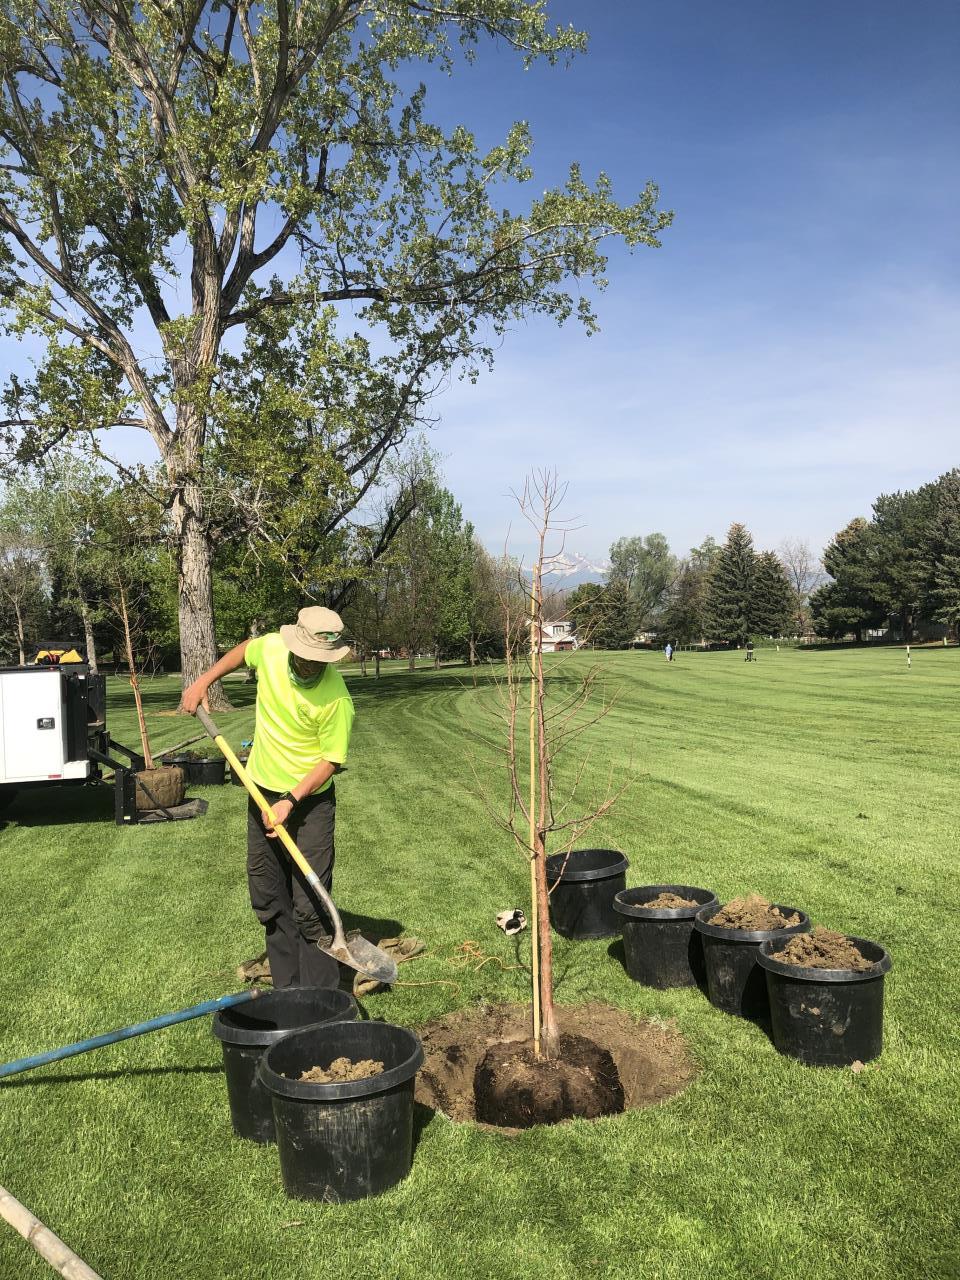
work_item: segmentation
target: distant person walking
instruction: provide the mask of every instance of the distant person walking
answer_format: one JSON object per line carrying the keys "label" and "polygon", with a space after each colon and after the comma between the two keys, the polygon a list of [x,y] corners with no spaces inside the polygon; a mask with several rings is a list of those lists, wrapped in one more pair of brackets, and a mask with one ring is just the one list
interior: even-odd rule
{"label": "distant person walking", "polygon": [[668,642],[665,647],[664,651],[668,662],[673,661],[673,648],[670,642]]}
{"label": "distant person walking", "polygon": [[745,661],[750,662],[754,661],[754,645],[751,639],[746,642],[746,648]]}

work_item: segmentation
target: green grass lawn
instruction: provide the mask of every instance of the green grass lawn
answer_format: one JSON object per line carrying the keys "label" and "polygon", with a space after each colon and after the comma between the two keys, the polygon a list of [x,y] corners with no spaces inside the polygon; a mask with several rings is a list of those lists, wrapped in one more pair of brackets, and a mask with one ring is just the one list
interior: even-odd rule
{"label": "green grass lawn", "polygon": [[[686,1092],[653,1109],[505,1138],[432,1117],[421,1132],[410,1179],[378,1200],[330,1208],[289,1201],[282,1192],[275,1151],[232,1138],[218,1047],[203,1019],[19,1076],[0,1086],[0,1181],[109,1280],[300,1280],[307,1277],[641,1277],[660,1280],[802,1276],[807,1280],[956,1277],[960,1096],[957,1023],[957,878],[960,650],[915,650],[910,671],[902,651],[762,652],[751,667],[737,653],[598,655],[607,692],[620,691],[612,713],[588,732],[593,779],[640,775],[592,841],[622,848],[632,861],[627,884],[688,883],[714,889],[722,900],[751,889],[808,912],[814,921],[879,941],[891,951],[883,1057],[860,1073],[805,1068],[777,1055],[762,1029],[716,1012],[696,989],[661,993],[632,984],[604,943],[557,943],[559,1000],[573,1003],[600,997],[636,1014],[674,1021],[688,1039],[701,1074]],[[33,1053],[237,989],[234,966],[260,949],[262,936],[245,898],[243,791],[208,789],[209,814],[198,822],[116,829],[109,791],[37,792],[17,798],[0,836],[5,893],[0,1059]],[[400,971],[408,985],[366,1000],[367,1013],[412,1026],[474,1002],[524,999],[524,973],[489,964],[477,973],[454,963],[465,938],[512,964],[514,947],[492,924],[496,910],[523,904],[528,870],[477,799],[474,771],[500,786],[475,739],[496,692],[486,676],[451,668],[366,679],[347,673],[358,711],[350,767],[340,781],[336,897],[350,914],[423,936],[430,952]],[[159,747],[188,737],[193,722],[160,714],[176,705],[178,681],[147,683],[148,723]],[[51,1274],[18,1236],[0,1223],[0,1278]],[[115,738],[136,743],[129,688],[113,682],[109,722]],[[240,709],[221,720],[234,746],[252,730],[252,685],[230,685]],[[590,659],[579,654],[552,666],[558,687]]]}

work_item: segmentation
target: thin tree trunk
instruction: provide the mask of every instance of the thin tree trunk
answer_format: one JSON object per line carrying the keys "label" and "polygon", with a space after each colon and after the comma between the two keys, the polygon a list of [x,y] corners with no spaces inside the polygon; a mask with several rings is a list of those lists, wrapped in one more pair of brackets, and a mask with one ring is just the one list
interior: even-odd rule
{"label": "thin tree trunk", "polygon": [[535,663],[537,760],[539,791],[538,817],[535,853],[536,857],[537,911],[540,949],[539,964],[541,1018],[541,1045],[544,1057],[557,1058],[559,1050],[559,1037],[553,993],[552,958],[552,936],[549,917],[549,898],[546,867],[545,829],[550,821],[549,768],[548,747],[546,735],[542,651],[543,605],[541,571],[543,548],[541,544],[539,559],[535,567],[533,586],[536,604],[536,616],[534,658]]}
{"label": "thin tree trunk", "polygon": [[375,677],[379,680],[381,672],[380,669],[381,661],[379,648],[375,652]]}
{"label": "thin tree trunk", "polygon": [[91,673],[98,674],[98,668],[95,641],[92,623],[86,602],[81,599],[79,607],[84,633],[87,659]]}
{"label": "thin tree trunk", "polygon": [[26,666],[25,651],[25,637],[22,613],[18,603],[14,603],[16,618],[19,660],[19,664],[22,668]]}
{"label": "thin tree trunk", "polygon": [[475,634],[472,631],[469,638],[469,663],[471,667],[477,665],[477,658]]}
{"label": "thin tree trunk", "polygon": [[366,667],[367,663],[366,650],[362,649],[359,655],[359,663],[362,677],[366,677],[367,673]]}
{"label": "thin tree trunk", "polygon": [[137,713],[144,759],[146,768],[151,770],[155,767],[150,747],[135,664],[129,622],[125,591],[121,585],[119,595],[127,658],[130,670],[130,682],[133,690]]}

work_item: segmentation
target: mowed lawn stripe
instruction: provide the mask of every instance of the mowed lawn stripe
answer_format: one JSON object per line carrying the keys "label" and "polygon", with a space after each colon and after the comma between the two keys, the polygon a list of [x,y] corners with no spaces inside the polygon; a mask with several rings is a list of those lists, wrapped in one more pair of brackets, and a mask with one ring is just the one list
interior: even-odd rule
{"label": "mowed lawn stripe", "polygon": [[[317,1206],[285,1199],[274,1152],[231,1138],[219,1052],[207,1022],[188,1024],[13,1078],[0,1088],[1,1181],[110,1280],[170,1275],[213,1280],[284,1280],[337,1272],[387,1277],[661,1276],[776,1277],[791,1267],[822,1280],[953,1276],[960,1082],[955,1050],[954,877],[960,750],[954,724],[959,651],[916,649],[908,671],[903,650],[808,652],[760,650],[753,665],[737,654],[580,654],[547,660],[558,694],[594,662],[614,708],[581,739],[590,756],[587,794],[636,776],[610,817],[587,838],[629,853],[628,883],[683,882],[715,889],[722,899],[754,888],[831,926],[873,938],[890,947],[885,1056],[862,1072],[810,1070],[778,1056],[760,1028],[715,1012],[698,991],[655,992],[630,983],[607,942],[556,944],[559,1001],[607,999],[636,1015],[676,1021],[701,1071],[688,1091],[653,1109],[504,1139],[433,1117],[421,1132],[411,1178],[383,1197],[360,1205]],[[198,792],[211,802],[206,819],[169,826],[115,829],[109,794],[37,792],[12,806],[0,838],[8,896],[0,1051],[7,1060],[236,989],[235,966],[262,946],[244,884],[245,794],[227,786]],[[480,739],[491,735],[498,689],[488,669],[446,668],[409,673],[392,667],[379,681],[346,672],[359,711],[348,770],[338,782],[337,898],[349,915],[423,936],[429,952],[401,969],[401,986],[365,1001],[369,1014],[412,1025],[477,1002],[524,998],[528,936],[515,943],[492,926],[495,911],[526,903],[527,867],[477,795],[477,782],[505,803],[503,768]],[[189,736],[194,723],[175,716],[176,680],[147,682],[148,722],[159,748]],[[0,1276],[41,1276],[48,1270],[12,1232],[0,1236]],[[252,686],[231,681],[237,711],[219,718],[233,745],[252,733]],[[110,727],[118,740],[136,744],[129,687],[111,681]],[[558,793],[570,788],[577,755],[557,760]],[[478,970],[461,949],[467,939],[495,958]]]}

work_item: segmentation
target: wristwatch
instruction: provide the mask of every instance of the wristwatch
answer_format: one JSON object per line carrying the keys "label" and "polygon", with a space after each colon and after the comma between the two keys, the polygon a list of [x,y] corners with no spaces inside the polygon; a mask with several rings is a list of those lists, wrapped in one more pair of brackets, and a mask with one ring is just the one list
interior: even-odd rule
{"label": "wristwatch", "polygon": [[293,811],[297,808],[299,801],[289,790],[278,797],[278,801],[287,801],[291,804]]}

